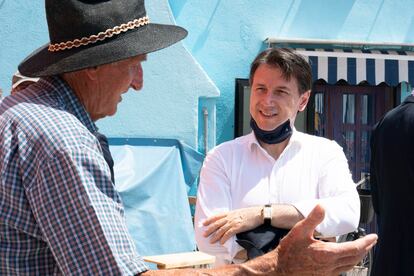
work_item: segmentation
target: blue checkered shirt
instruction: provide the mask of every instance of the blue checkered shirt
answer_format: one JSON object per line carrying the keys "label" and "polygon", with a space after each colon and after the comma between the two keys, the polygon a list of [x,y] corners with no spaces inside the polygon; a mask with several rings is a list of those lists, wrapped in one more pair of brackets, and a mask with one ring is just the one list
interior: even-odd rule
{"label": "blue checkered shirt", "polygon": [[99,142],[93,134],[97,129],[87,112],[67,84],[58,77],[48,77],[13,96],[7,97],[0,102],[0,240],[0,275],[133,275],[147,270],[142,258],[138,255],[125,223],[124,212],[121,200],[112,183],[110,170],[103,156]]}

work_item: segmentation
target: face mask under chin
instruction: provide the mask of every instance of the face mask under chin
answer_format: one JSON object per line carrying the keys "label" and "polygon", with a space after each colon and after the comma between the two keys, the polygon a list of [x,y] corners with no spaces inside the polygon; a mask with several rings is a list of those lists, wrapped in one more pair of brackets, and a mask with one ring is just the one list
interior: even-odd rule
{"label": "face mask under chin", "polygon": [[257,139],[262,142],[268,144],[277,144],[282,142],[289,138],[292,134],[292,129],[290,125],[290,121],[289,119],[284,123],[274,129],[270,131],[263,130],[259,128],[259,127],[253,118],[251,118],[250,123],[250,125]]}

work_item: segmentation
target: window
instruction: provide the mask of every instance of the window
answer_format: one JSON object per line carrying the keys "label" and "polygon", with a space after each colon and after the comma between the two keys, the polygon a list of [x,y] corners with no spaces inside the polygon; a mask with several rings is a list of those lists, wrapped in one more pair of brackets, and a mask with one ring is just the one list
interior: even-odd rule
{"label": "window", "polygon": [[364,173],[369,173],[370,151],[370,137],[371,131],[376,122],[389,110],[393,107],[394,99],[394,89],[387,86],[363,86],[315,84],[308,107],[308,133],[328,138],[336,141],[343,149],[348,161],[355,182],[359,181]]}
{"label": "window", "polygon": [[250,96],[250,88],[248,79],[236,79],[235,107],[235,131],[234,136],[237,137],[242,136],[247,134],[251,131],[250,124],[250,114],[249,110]]}

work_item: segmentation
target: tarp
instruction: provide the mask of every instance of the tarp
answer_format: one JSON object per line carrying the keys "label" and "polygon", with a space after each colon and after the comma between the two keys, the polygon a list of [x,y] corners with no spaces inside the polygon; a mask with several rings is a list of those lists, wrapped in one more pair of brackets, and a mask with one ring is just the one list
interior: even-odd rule
{"label": "tarp", "polygon": [[116,188],[121,195],[125,208],[125,214],[128,228],[134,240],[139,254],[144,256],[171,253],[191,251],[195,249],[194,231],[191,216],[188,200],[188,192],[194,184],[202,164],[203,155],[178,140],[166,139],[144,139],[134,138],[132,139],[109,139],[110,149],[113,156]]}

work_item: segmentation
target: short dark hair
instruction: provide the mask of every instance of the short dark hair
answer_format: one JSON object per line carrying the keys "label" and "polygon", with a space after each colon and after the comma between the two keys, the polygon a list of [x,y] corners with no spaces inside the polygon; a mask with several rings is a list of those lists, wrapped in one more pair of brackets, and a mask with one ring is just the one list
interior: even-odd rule
{"label": "short dark hair", "polygon": [[297,80],[300,95],[311,89],[312,85],[312,77],[311,68],[309,64],[302,55],[291,49],[285,48],[269,48],[259,53],[251,65],[249,80],[252,86],[254,75],[258,67],[262,64],[266,64],[270,66],[274,66],[282,71],[284,77],[289,81],[292,76]]}

